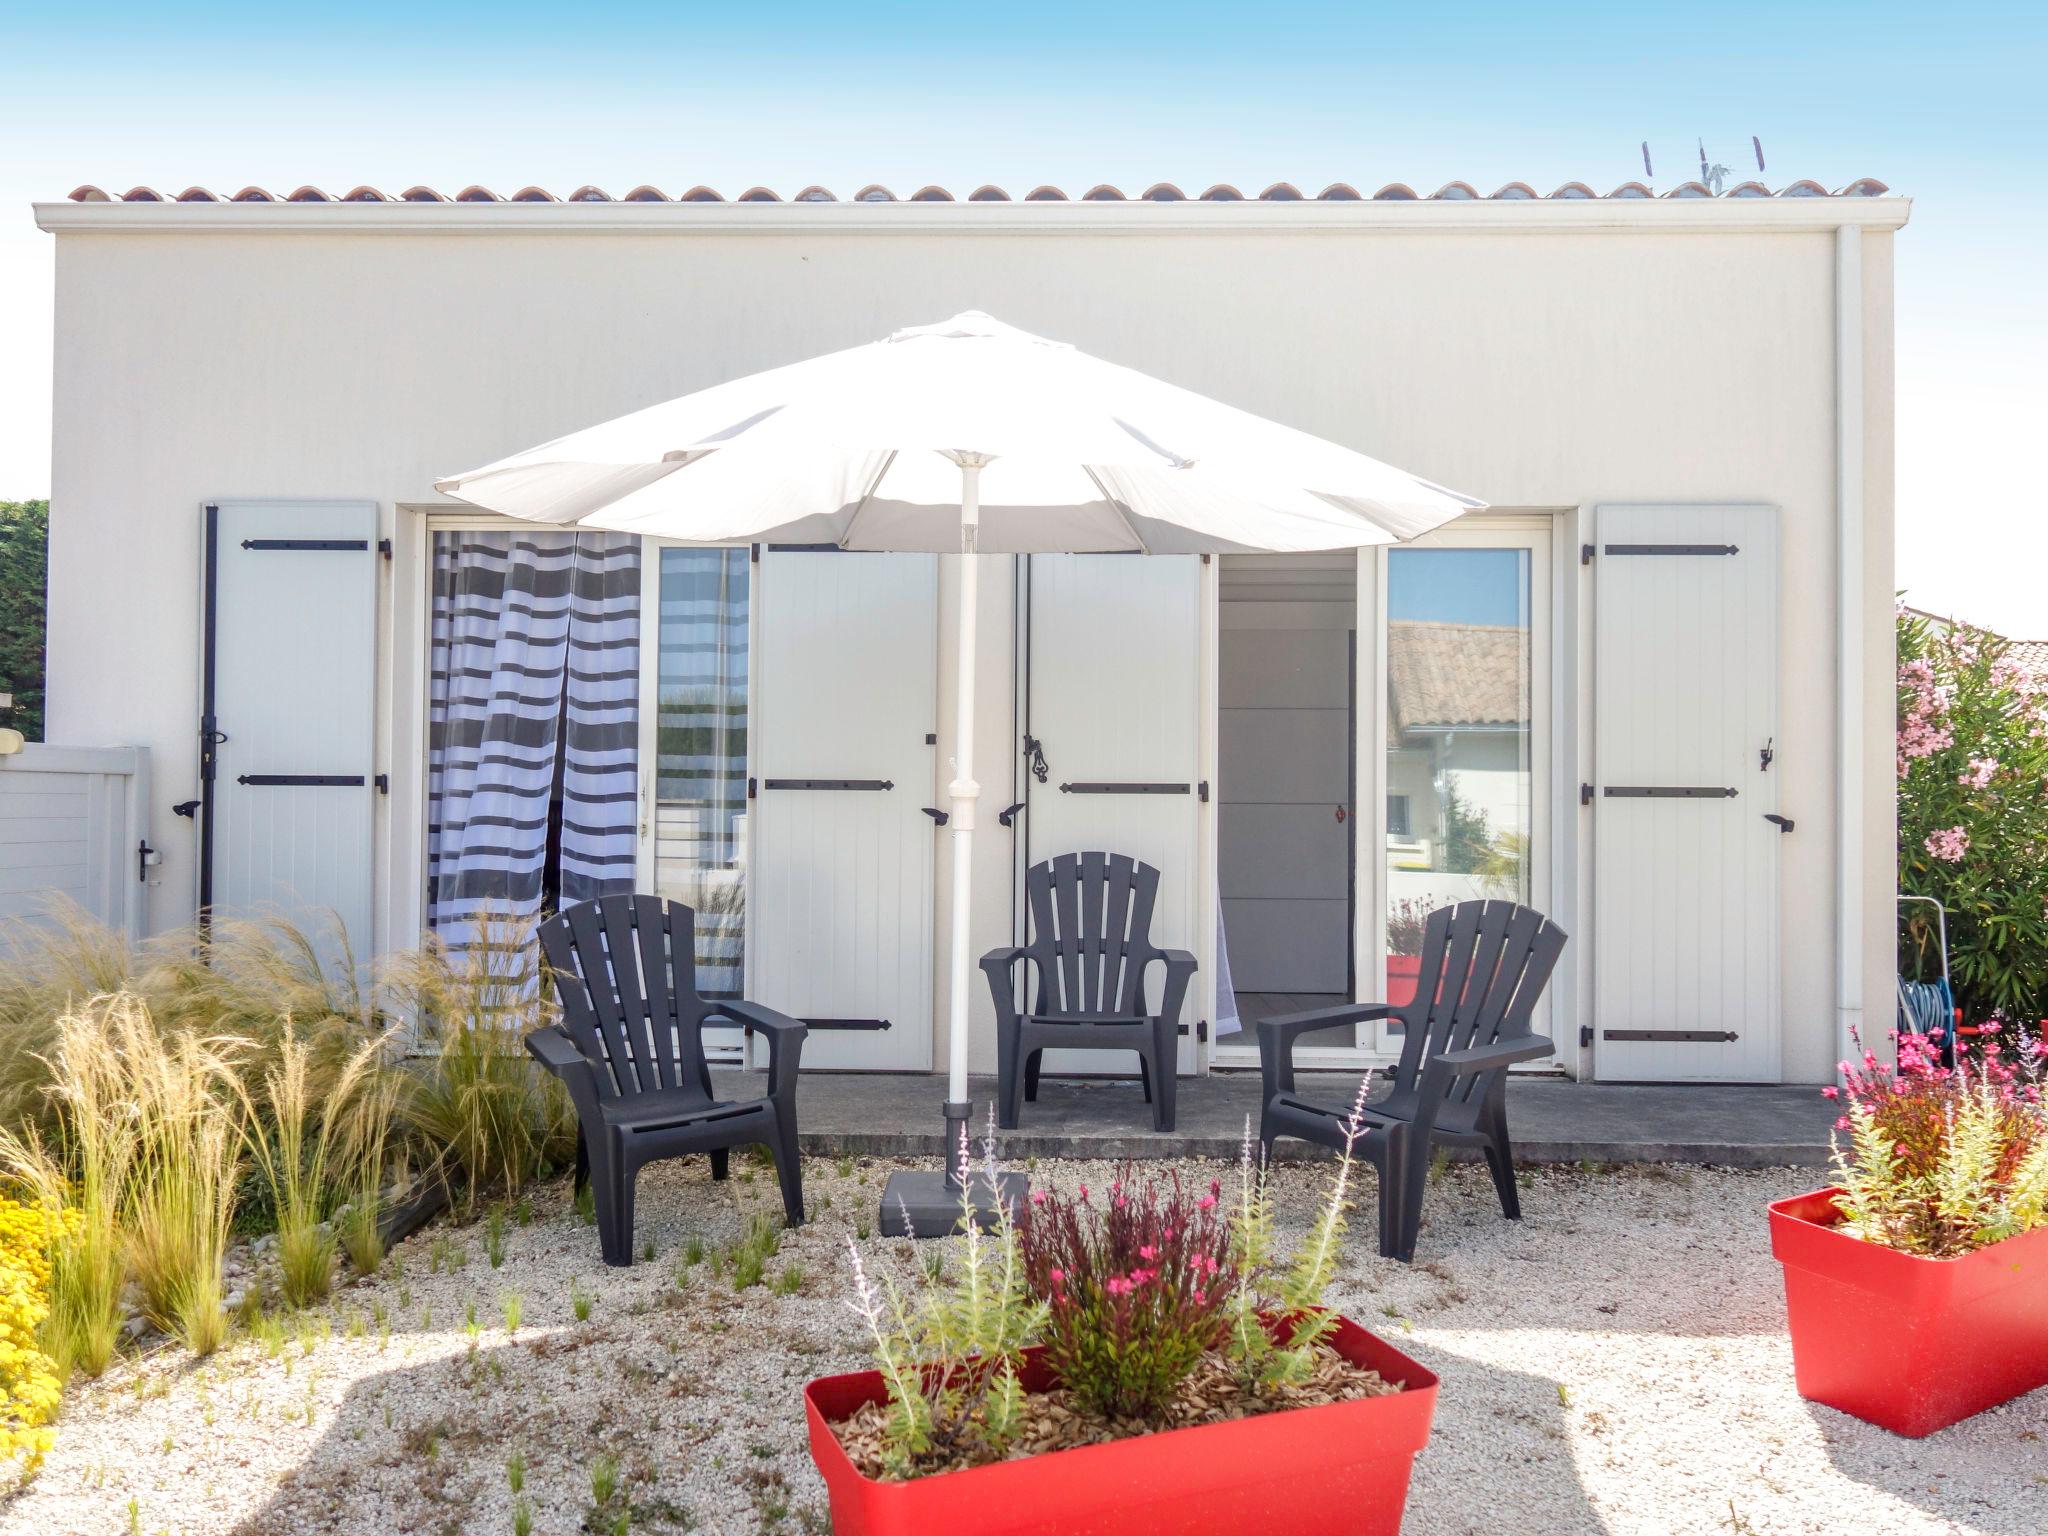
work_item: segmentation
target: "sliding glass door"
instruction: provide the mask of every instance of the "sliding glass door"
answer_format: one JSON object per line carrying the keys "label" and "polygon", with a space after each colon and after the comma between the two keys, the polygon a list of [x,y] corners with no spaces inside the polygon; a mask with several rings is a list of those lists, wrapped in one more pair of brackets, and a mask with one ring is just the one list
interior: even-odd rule
{"label": "sliding glass door", "polygon": [[[683,547],[648,541],[643,568],[642,722],[639,833],[639,888],[691,906],[696,913],[696,980],[701,994],[711,1000],[742,997],[746,980],[748,781],[751,658],[752,568],[746,548]],[[738,1029],[707,1032],[707,1050],[737,1058],[744,1044]]]}
{"label": "sliding glass door", "polygon": [[[1540,904],[1547,859],[1548,650],[1547,529],[1504,522],[1493,528],[1459,528],[1380,553],[1381,700],[1375,713],[1382,777],[1373,928],[1362,936],[1384,967],[1384,988],[1377,995],[1399,1004],[1415,996],[1424,924],[1434,909],[1477,898]],[[1368,1027],[1366,1043],[1397,1049],[1399,1025]]]}

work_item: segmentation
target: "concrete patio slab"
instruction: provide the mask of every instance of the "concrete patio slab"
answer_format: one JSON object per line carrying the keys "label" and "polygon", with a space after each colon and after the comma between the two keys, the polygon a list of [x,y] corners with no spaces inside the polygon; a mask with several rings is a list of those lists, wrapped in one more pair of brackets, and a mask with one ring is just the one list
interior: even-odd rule
{"label": "concrete patio slab", "polygon": [[[1551,1077],[1517,1076],[1509,1080],[1509,1116],[1518,1158],[1540,1163],[1698,1163],[1732,1167],[1825,1166],[1835,1110],[1812,1085],[1751,1086],[1582,1084]],[[1229,1073],[1180,1080],[1175,1132],[1155,1134],[1137,1082],[1047,1080],[1037,1103],[1026,1106],[1021,1129],[1002,1134],[1004,1157],[1127,1158],[1236,1157],[1246,1116],[1259,1113],[1259,1080],[1255,1074]],[[943,1078],[921,1074],[805,1073],[798,1094],[805,1152],[883,1156],[935,1156],[941,1151]],[[1355,1075],[1302,1072],[1296,1081],[1303,1094],[1331,1104],[1345,1102],[1356,1088]],[[715,1072],[721,1096],[752,1096],[763,1091],[759,1073]],[[991,1076],[969,1080],[979,1124],[996,1086]],[[1279,1157],[1323,1155],[1296,1141],[1280,1144]]]}

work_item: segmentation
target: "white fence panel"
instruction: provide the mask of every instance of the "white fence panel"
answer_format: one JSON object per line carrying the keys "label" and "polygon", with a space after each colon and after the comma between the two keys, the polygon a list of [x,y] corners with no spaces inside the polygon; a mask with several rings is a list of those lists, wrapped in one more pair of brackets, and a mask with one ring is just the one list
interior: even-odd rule
{"label": "white fence panel", "polygon": [[148,778],[146,749],[138,747],[78,748],[32,743],[0,759],[0,919],[39,916],[68,901],[135,940],[144,936]]}

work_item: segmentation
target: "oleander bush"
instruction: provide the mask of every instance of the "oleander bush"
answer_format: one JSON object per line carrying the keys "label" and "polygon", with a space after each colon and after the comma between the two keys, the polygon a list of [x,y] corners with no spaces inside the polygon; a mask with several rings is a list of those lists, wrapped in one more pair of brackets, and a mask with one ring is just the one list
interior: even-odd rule
{"label": "oleander bush", "polygon": [[[2018,666],[2005,639],[1966,625],[1939,625],[1902,608],[1897,623],[1898,691],[1897,737],[1899,890],[1939,900],[1947,910],[1952,980],[1965,1023],[2032,1021],[2048,1016],[2048,680]],[[1900,974],[1924,981],[1940,977],[1937,933],[1931,912],[1915,903],[1902,922]]]}

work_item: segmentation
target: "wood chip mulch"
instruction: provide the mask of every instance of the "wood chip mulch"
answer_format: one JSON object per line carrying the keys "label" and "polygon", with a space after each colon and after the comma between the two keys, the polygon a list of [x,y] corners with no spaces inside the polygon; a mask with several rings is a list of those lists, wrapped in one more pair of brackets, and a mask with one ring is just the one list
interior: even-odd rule
{"label": "wood chip mulch", "polygon": [[[1229,1421],[1278,1411],[1327,1405],[1396,1393],[1404,1388],[1367,1368],[1355,1366],[1333,1352],[1319,1351],[1314,1373],[1302,1384],[1261,1394],[1243,1393],[1223,1356],[1211,1353],[1192,1371],[1158,1422],[1131,1418],[1105,1420],[1082,1411],[1065,1388],[1029,1395],[1024,1406],[1022,1426],[1003,1459],[1016,1459],[1167,1430]],[[885,1457],[887,1404],[869,1403],[833,1427],[857,1470],[871,1478],[889,1478]],[[996,1460],[977,1442],[934,1453],[917,1465],[917,1476],[967,1469]]]}

